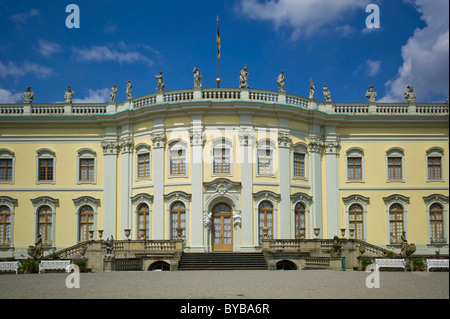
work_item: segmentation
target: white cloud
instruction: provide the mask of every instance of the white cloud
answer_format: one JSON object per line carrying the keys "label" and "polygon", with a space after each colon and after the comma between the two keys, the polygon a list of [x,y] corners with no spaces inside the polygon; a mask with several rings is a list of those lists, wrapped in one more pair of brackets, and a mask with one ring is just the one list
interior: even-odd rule
{"label": "white cloud", "polygon": [[39,10],[31,8],[28,12],[26,12],[15,14],[11,16],[10,15],[10,20],[17,24],[23,24],[27,22],[28,20],[29,19],[36,16],[39,16],[40,14]]}
{"label": "white cloud", "polygon": [[380,73],[381,69],[381,65],[382,61],[378,60],[367,60],[366,63],[367,68],[367,72],[370,77],[372,77]]}
{"label": "white cloud", "polygon": [[[106,88],[105,89],[101,89],[95,90],[88,89],[88,94],[86,97],[79,99],[81,98],[74,98],[73,101],[75,103],[104,103],[109,101],[110,89]],[[75,95],[76,97],[76,93],[75,91]]]}
{"label": "white cloud", "polygon": [[147,57],[142,54],[127,47],[124,43],[120,43],[117,47],[117,49],[111,49],[106,46],[92,46],[89,48],[73,48],[73,53],[77,61],[85,61],[104,62],[106,61],[122,63],[143,63],[147,64],[151,66],[155,63]]}
{"label": "white cloud", "polygon": [[58,44],[53,42],[50,42],[45,40],[39,39],[38,42],[39,46],[38,51],[42,56],[46,57],[50,57],[52,54],[57,53],[62,51],[62,47]]}
{"label": "white cloud", "polygon": [[417,93],[417,100],[422,102],[433,98],[433,96],[442,96],[442,100],[446,97],[449,89],[449,24],[448,20],[449,4],[449,0],[415,0],[414,3],[418,11],[422,14],[422,18],[428,25],[421,29],[416,29],[414,33],[402,48],[403,65],[399,68],[397,76],[385,83],[387,94],[379,101],[383,102],[404,101],[404,93],[408,85],[413,85]]}
{"label": "white cloud", "polygon": [[[364,9],[371,2],[368,0],[341,0],[337,1],[323,0],[269,0],[262,3],[257,0],[242,0],[236,9],[253,19],[271,21],[277,29],[282,26],[288,26],[293,28],[292,39],[297,39],[302,36],[309,37],[318,32],[322,32],[325,27],[331,26],[333,30],[342,30],[339,26],[335,27],[339,22],[344,21],[347,14],[355,10]],[[349,28],[344,26],[344,30],[346,30],[348,35]]]}
{"label": "white cloud", "polygon": [[0,88],[0,103],[15,103],[20,102],[20,101],[22,98],[22,94],[20,93],[14,93],[10,91],[3,89]]}
{"label": "white cloud", "polygon": [[53,73],[52,69],[40,64],[33,63],[26,61],[20,65],[18,65],[15,63],[10,61],[4,65],[1,61],[0,64],[0,77],[4,78],[11,77],[16,78],[22,77],[29,74],[32,74],[39,78],[44,78],[49,76]]}

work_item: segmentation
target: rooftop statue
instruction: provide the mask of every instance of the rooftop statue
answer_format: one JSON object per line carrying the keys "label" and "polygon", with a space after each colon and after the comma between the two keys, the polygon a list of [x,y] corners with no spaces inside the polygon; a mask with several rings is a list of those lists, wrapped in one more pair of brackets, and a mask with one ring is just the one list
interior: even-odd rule
{"label": "rooftop statue", "polygon": [[194,88],[202,88],[202,76],[199,68],[194,67],[193,74],[194,72]]}
{"label": "rooftop statue", "polygon": [[24,103],[32,103],[32,102],[34,99],[34,92],[31,92],[31,87],[27,87],[26,91],[24,92],[23,93],[23,97]]}
{"label": "rooftop statue", "polygon": [[282,92],[285,92],[285,77],[284,70],[282,70],[280,75],[277,78],[278,90]]}
{"label": "rooftop statue", "polygon": [[76,92],[72,91],[71,86],[68,86],[68,88],[66,92],[65,91],[65,96],[64,96],[66,104],[67,103],[72,103],[74,95],[74,93]]}
{"label": "rooftop statue", "polygon": [[328,88],[326,84],[324,84],[323,93],[324,97],[326,102],[330,102],[332,101],[331,98],[331,93]]}
{"label": "rooftop statue", "polygon": [[130,81],[127,81],[126,93],[127,99],[131,99],[133,98],[132,87],[133,87]]}
{"label": "rooftop statue", "polygon": [[165,85],[163,79],[163,73],[161,70],[158,75],[156,75],[157,82],[157,86],[156,91],[159,92],[164,92],[165,88]]}
{"label": "rooftop statue", "polygon": [[314,83],[312,79],[310,79],[309,84],[310,89],[309,96],[310,99],[313,99],[314,97],[315,92],[315,88]]}
{"label": "rooftop statue", "polygon": [[116,98],[117,96],[118,90],[115,84],[114,85],[111,89],[110,96],[110,102],[116,102]]}
{"label": "rooftop statue", "polygon": [[374,86],[370,86],[368,91],[366,92],[366,96],[369,100],[369,102],[375,102],[377,97],[377,92],[374,92]]}
{"label": "rooftop statue", "polygon": [[249,88],[248,83],[248,78],[250,74],[248,71],[248,65],[246,65],[242,68],[244,69],[240,71],[239,76],[240,88]]}
{"label": "rooftop statue", "polygon": [[416,92],[415,92],[413,87],[411,86],[407,86],[408,91],[404,93],[404,96],[406,100],[410,103],[415,103],[416,101]]}

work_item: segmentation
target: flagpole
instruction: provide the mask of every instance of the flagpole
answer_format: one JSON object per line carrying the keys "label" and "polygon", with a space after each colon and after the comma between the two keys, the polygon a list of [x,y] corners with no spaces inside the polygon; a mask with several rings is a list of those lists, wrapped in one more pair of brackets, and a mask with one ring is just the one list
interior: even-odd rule
{"label": "flagpole", "polygon": [[219,23],[219,18],[217,15],[217,43],[218,47],[217,58],[217,77],[216,81],[218,86],[219,89],[220,87],[220,81],[221,83],[220,74],[220,40]]}

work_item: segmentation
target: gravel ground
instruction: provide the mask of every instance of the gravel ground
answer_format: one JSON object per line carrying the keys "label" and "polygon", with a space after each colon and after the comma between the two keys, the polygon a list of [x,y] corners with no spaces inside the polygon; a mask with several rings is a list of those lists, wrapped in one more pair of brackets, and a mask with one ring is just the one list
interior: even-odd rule
{"label": "gravel ground", "polygon": [[80,274],[80,288],[67,289],[66,285],[67,273],[57,273],[24,275],[6,274],[0,275],[0,299],[166,299],[324,299],[449,299],[449,272],[380,272],[380,288],[366,288],[366,279],[370,273],[351,271],[305,270],[301,271],[196,271],[162,272],[133,272],[87,273]]}

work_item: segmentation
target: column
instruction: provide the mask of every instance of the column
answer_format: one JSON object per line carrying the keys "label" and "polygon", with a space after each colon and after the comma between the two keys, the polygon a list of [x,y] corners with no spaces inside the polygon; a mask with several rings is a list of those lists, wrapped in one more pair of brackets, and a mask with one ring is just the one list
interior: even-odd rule
{"label": "column", "polygon": [[[250,125],[242,125],[239,130],[240,148],[241,181],[241,250],[254,250],[254,235],[255,227],[254,229],[253,206],[253,147],[255,144],[255,132],[253,126],[249,124]],[[241,123],[251,123],[252,121],[251,117],[247,118],[242,118],[245,116],[241,116]]]}
{"label": "column", "polygon": [[321,157],[322,143],[320,131],[320,126],[311,123],[310,140],[309,144],[310,152],[310,162],[311,184],[312,208],[312,225],[311,229],[310,234],[313,234],[313,228],[320,228],[321,230],[319,237],[322,237],[323,233],[322,220],[322,185],[321,162]]}
{"label": "column", "polygon": [[203,147],[205,140],[202,121],[202,115],[193,115],[191,118],[191,128],[189,131],[191,147],[191,185],[192,197],[190,215],[191,213],[189,220],[191,221],[190,228],[190,251],[205,251],[206,242],[204,242],[203,219]]}
{"label": "column", "polygon": [[333,238],[335,235],[340,236],[339,199],[339,171],[338,162],[340,146],[340,141],[337,135],[336,127],[326,127],[325,130],[326,134],[325,143],[325,161],[326,169],[325,167],[326,181],[326,192],[327,234],[327,238]]}
{"label": "column", "polygon": [[291,228],[291,218],[290,183],[290,150],[292,142],[292,137],[289,132],[280,130],[278,133],[279,155],[279,164],[278,162],[279,174],[280,204],[279,216],[280,224],[280,228],[279,239],[287,239],[291,238],[290,230]]}
{"label": "column", "polygon": [[104,238],[110,238],[111,234],[115,238],[117,238],[116,228],[117,226],[116,220],[117,202],[116,190],[117,186],[117,149],[118,147],[117,138],[111,137],[105,137],[101,144],[103,151],[103,174],[104,178],[103,185],[104,190],[103,193],[103,222]]}
{"label": "column", "polygon": [[[166,135],[164,131],[164,123],[162,119],[154,119],[154,130],[151,136],[153,147],[153,166],[154,194],[152,228],[152,239],[156,240],[160,240],[164,239],[164,195],[165,153]],[[170,234],[166,234],[166,238],[170,238]]]}
{"label": "column", "polygon": [[[132,178],[132,158],[133,142],[133,138],[129,136],[120,139],[119,144],[121,151],[121,183],[120,187],[121,201],[121,205],[120,209],[121,215],[121,228],[120,232],[122,239],[126,239],[126,236],[124,234],[124,229],[133,229],[132,224],[131,198]],[[131,238],[135,238],[132,233]]]}

